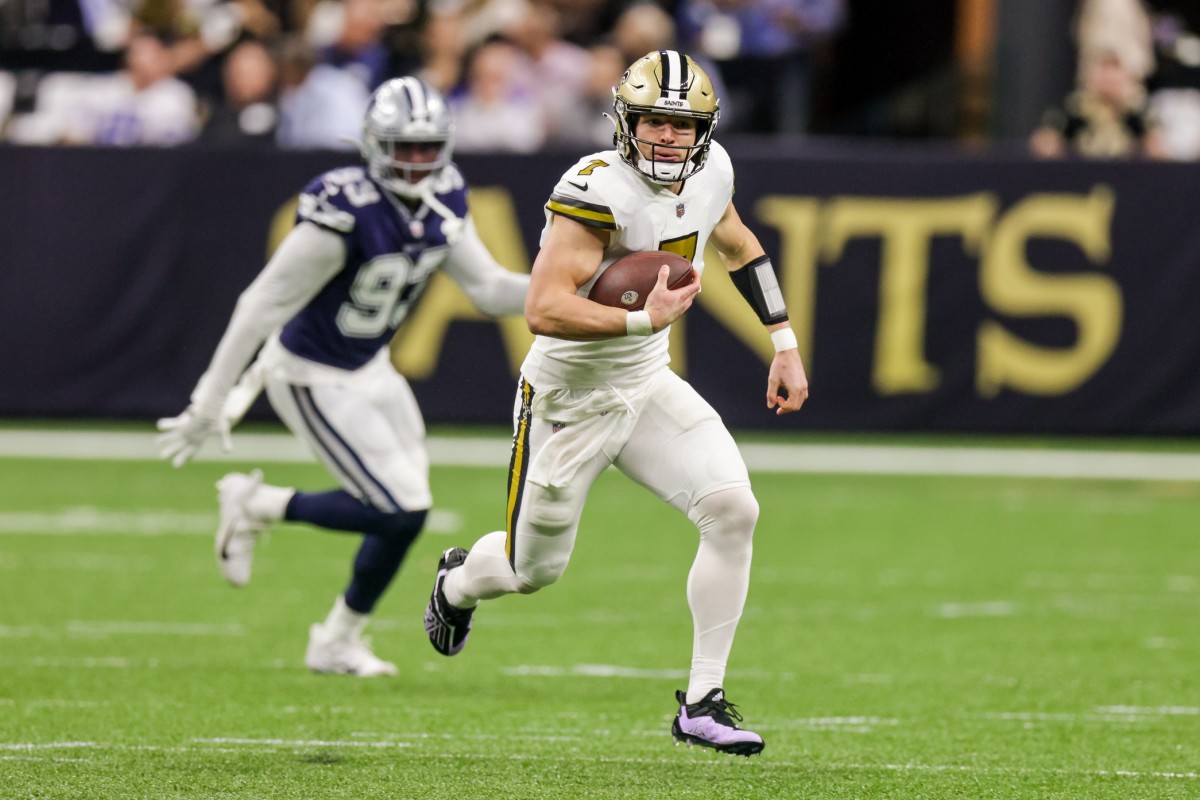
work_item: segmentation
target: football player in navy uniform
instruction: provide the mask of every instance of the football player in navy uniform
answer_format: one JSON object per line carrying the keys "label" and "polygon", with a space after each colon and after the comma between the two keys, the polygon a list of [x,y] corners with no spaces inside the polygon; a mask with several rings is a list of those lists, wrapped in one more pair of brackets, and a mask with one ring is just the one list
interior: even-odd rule
{"label": "football player in navy uniform", "polygon": [[388,343],[436,271],[445,270],[482,312],[495,316],[521,313],[529,278],[498,265],[481,242],[468,212],[466,183],[451,160],[455,124],[442,96],[418,79],[405,77],[387,81],[373,94],[365,115],[361,146],[365,164],[333,170],[314,179],[300,194],[295,226],[239,300],[224,334],[184,413],[159,421],[161,453],[178,467],[187,462],[210,435],[220,434],[228,450],[230,429],[263,386],[275,411],[297,437],[306,443],[341,486],[316,494],[264,483],[261,472],[227,474],[218,482],[219,518],[215,547],[220,573],[236,587],[248,583],[256,539],[274,523],[284,520],[363,535],[349,583],[324,621],[311,626],[305,661],[312,671],[368,676],[395,675],[396,666],[375,656],[361,633],[422,527],[431,504],[423,419],[409,386],[391,365]]}
{"label": "football player in navy uniform", "polygon": [[688,689],[676,693],[675,739],[749,757],[764,748],[762,736],[738,726],[739,716],[723,689],[727,661],[748,590],[753,534],[759,512],[742,456],[716,411],[685,381],[669,369],[668,327],[692,305],[699,282],[668,290],[665,264],[643,310],[631,312],[587,299],[599,274],[628,253],[665,250],[687,257],[698,275],[703,272],[705,247],[711,241],[776,347],[766,387],[766,407],[780,414],[798,411],[808,394],[808,382],[774,270],[758,239],[741,220],[733,203],[733,169],[728,153],[712,138],[720,112],[710,79],[691,58],[674,50],[653,51],[630,66],[614,90],[615,149],[584,156],[562,176],[549,198],[539,254],[534,263],[525,312],[536,338],[521,368],[509,493],[508,528],[485,535],[468,552],[454,547],[443,553],[424,622],[434,648],[452,656],[464,647],[477,603],[512,592],[532,593],[559,579],[571,556],[585,500],[595,479],[611,464],[687,516],[699,531],[699,545],[686,588],[695,631]]}

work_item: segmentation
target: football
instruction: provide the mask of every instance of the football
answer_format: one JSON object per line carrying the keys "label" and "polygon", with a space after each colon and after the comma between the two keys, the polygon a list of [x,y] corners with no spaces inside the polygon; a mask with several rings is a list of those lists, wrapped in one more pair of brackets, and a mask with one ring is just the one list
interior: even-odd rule
{"label": "football", "polygon": [[611,264],[597,279],[589,291],[588,299],[604,305],[634,311],[641,310],[644,306],[646,298],[655,285],[660,267],[665,263],[670,269],[667,281],[668,289],[677,289],[692,282],[695,274],[689,260],[677,254],[665,251],[646,251],[632,253],[620,258]]}

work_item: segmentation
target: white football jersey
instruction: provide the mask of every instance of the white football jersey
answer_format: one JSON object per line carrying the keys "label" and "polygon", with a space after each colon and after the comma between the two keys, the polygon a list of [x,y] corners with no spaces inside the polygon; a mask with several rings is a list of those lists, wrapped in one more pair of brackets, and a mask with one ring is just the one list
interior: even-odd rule
{"label": "white football jersey", "polygon": [[[725,211],[733,195],[733,169],[728,154],[718,143],[712,142],[705,168],[686,181],[679,195],[645,178],[611,149],[582,158],[562,176],[546,205],[546,224],[541,237],[544,244],[554,214],[610,232],[610,239],[596,274],[576,292],[585,298],[598,276],[614,261],[633,252],[660,250],[674,252],[691,260],[698,277],[703,273],[705,248],[710,235]],[[669,362],[668,328],[650,336],[627,336],[584,343],[537,335],[522,367],[522,375],[538,390],[567,386],[579,388],[637,386]]]}

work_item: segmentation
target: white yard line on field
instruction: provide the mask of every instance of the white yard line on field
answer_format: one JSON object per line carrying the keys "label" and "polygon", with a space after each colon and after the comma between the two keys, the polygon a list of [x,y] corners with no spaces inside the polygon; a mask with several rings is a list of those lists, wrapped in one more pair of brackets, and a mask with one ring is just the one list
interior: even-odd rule
{"label": "white yard line on field", "polygon": [[235,623],[221,624],[145,621],[118,620],[114,621],[98,621],[70,620],[65,623],[68,634],[95,637],[106,637],[112,635],[151,635],[155,636],[168,635],[192,637],[199,636],[244,636],[247,630]]}
{"label": "white yard line on field", "polygon": [[193,742],[203,744],[240,745],[282,747],[357,747],[380,748],[401,748],[413,746],[408,742],[384,741],[307,740],[295,740],[268,738],[233,738],[218,737],[214,738],[192,738]]}
{"label": "white yard line on field", "polygon": [[951,619],[962,618],[973,618],[1004,617],[1013,616],[1017,611],[1018,607],[1015,603],[1008,601],[986,601],[982,602],[951,602],[939,604],[934,611],[934,616]]}
{"label": "white yard line on field", "polygon": [[588,664],[577,664],[568,667],[554,666],[521,665],[503,668],[502,671],[505,675],[521,677],[578,677],[623,678],[674,680],[685,679],[688,675],[688,670],[672,669],[642,669],[612,665]]}
{"label": "white yard line on field", "polygon": [[199,637],[238,637],[246,635],[246,629],[236,623],[220,624],[180,622],[119,620],[113,621],[98,621],[70,620],[65,622],[63,628],[47,626],[29,626],[11,627],[0,625],[0,638],[60,638],[64,636],[75,638],[100,639],[115,636],[137,635]]}
{"label": "white yard line on field", "polygon": [[[200,535],[211,536],[217,528],[217,510],[214,493],[213,510],[208,512],[183,512],[164,509],[140,509],[129,511],[118,511],[90,506],[75,506],[56,511],[0,511],[0,535],[36,533],[40,535],[101,535],[120,534],[142,536]],[[432,509],[428,516],[425,530],[430,533],[445,534],[459,533],[464,523],[461,513],[451,509]]]}
{"label": "white yard line on field", "polygon": [[[1181,481],[1200,482],[1200,454],[1056,449],[863,445],[826,445],[743,443],[740,448],[752,472],[852,474],[949,475],[969,476]],[[155,461],[157,454],[153,433],[94,431],[18,430],[0,430],[0,457]],[[313,459],[296,439],[285,433],[239,433],[234,436],[234,450],[223,454],[217,445],[210,442],[198,457],[203,460],[234,462],[308,462]],[[443,466],[504,467],[510,462],[510,441],[501,437],[432,437],[427,440],[432,464]]]}
{"label": "white yard line on field", "polygon": [[[121,669],[130,668],[135,665],[129,659],[121,657],[47,657],[35,656],[24,662],[32,666],[52,668],[67,668],[71,669],[84,668],[114,668]],[[156,666],[156,661],[152,660],[146,663],[151,667]]]}
{"label": "white yard line on field", "polygon": [[216,513],[215,504],[213,512],[184,512],[168,510],[152,510],[116,511],[89,506],[78,506],[50,512],[24,511],[12,511],[0,512],[0,534],[25,533],[35,532],[41,535],[61,535],[125,533],[146,536],[188,534],[210,534],[215,530]]}
{"label": "white yard line on field", "polygon": [[1048,774],[1068,776],[1080,776],[1151,778],[1180,779],[1195,780],[1200,779],[1200,773],[1185,772],[1123,770],[1101,770],[1023,767],[995,767],[964,765],[942,765],[911,763],[905,764],[867,764],[852,763],[848,764],[823,764],[824,769],[835,770],[917,772],[955,772],[969,774],[998,775],[1027,775]]}

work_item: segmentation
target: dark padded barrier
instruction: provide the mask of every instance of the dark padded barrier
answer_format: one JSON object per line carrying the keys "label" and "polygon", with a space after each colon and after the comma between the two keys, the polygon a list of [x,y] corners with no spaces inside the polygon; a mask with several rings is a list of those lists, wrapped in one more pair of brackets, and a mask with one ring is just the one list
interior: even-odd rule
{"label": "dark padded barrier", "polygon": [[[700,301],[675,333],[676,364],[735,428],[1072,433],[1185,434],[1200,429],[1200,164],[1036,162],[1019,157],[976,157],[914,150],[856,153],[840,149],[787,157],[766,146],[731,147],[738,170],[736,204],[777,264],[809,370],[813,396],[802,413],[780,420],[764,407],[769,340],[712,256]],[[150,418],[179,411],[204,368],[240,292],[260,269],[296,191],[314,174],[353,158],[345,154],[247,153],[197,149],[117,150],[0,147],[0,416]],[[529,335],[518,319],[500,326],[473,316],[449,283],[430,289],[394,353],[431,422],[509,422],[514,376]],[[473,208],[485,240],[503,262],[528,271],[543,221],[542,203],[573,155],[461,157],[459,163],[474,188]]]}

